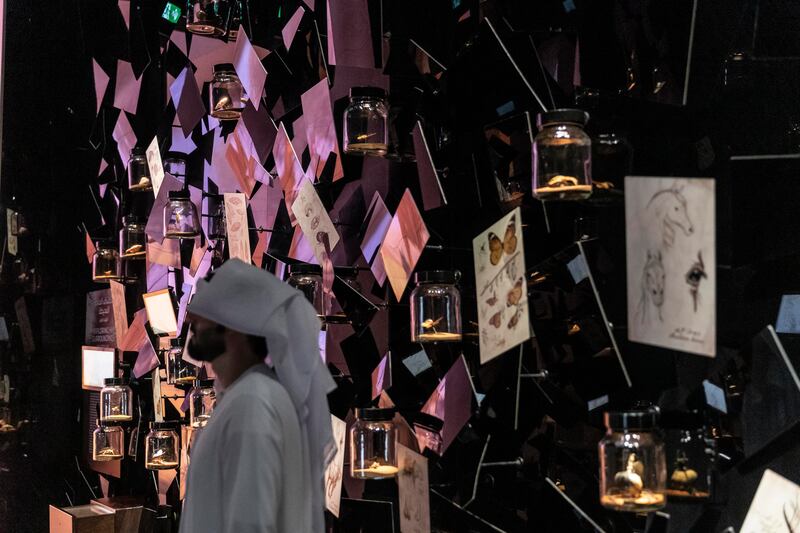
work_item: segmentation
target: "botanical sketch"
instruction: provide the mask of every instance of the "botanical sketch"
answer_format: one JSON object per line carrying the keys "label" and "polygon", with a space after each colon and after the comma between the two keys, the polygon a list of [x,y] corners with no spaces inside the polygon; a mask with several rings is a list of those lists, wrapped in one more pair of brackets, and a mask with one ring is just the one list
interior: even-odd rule
{"label": "botanical sketch", "polygon": [[345,448],[345,438],[347,427],[345,422],[332,415],[331,416],[334,440],[337,446],[337,451],[335,457],[329,464],[326,470],[325,477],[325,488],[326,508],[337,517],[339,516],[341,491],[342,486]]}
{"label": "botanical sketch", "polygon": [[231,258],[237,258],[249,264],[251,259],[247,213],[247,202],[244,194],[240,193],[225,193],[224,197],[225,211],[229,253]]}
{"label": "botanical sketch", "polygon": [[627,177],[625,188],[626,202],[628,317],[629,340],[713,357],[715,353],[716,323],[715,197],[713,179],[700,178]]}
{"label": "botanical sketch", "polygon": [[316,192],[310,180],[304,180],[291,209],[295,215],[304,235],[313,248],[315,256],[319,264],[323,264],[323,259],[327,240],[328,251],[333,250],[339,241],[339,236],[331,220],[329,215]]}
{"label": "botanical sketch", "polygon": [[399,471],[398,476],[398,486],[400,509],[400,529],[402,533],[430,533],[430,513],[429,492],[428,471],[427,458],[398,443],[397,450],[397,455]]}
{"label": "botanical sketch", "polygon": [[521,210],[517,208],[478,236],[473,241],[473,249],[475,268],[478,305],[479,338],[481,363],[485,363],[530,338],[530,327],[528,318],[527,285],[525,279],[525,268],[521,218]]}
{"label": "botanical sketch", "polygon": [[767,469],[764,473],[739,533],[796,533],[800,531],[800,486],[799,486],[771,470]]}

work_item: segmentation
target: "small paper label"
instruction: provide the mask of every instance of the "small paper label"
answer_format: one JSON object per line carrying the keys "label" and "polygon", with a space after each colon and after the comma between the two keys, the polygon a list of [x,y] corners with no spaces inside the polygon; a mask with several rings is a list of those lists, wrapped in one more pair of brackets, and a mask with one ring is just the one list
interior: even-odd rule
{"label": "small paper label", "polygon": [[711,407],[727,414],[727,409],[725,395],[724,391],[721,388],[707,380],[703,380],[703,385],[707,404]]}
{"label": "small paper label", "polygon": [[588,410],[591,411],[605,405],[609,402],[609,395],[604,395],[595,399],[588,401]]}
{"label": "small paper label", "polygon": [[588,277],[588,269],[583,254],[579,254],[567,264],[568,269],[576,285]]}
{"label": "small paper label", "polygon": [[341,492],[343,477],[345,446],[345,437],[347,430],[347,424],[343,421],[332,415],[331,414],[333,436],[337,449],[335,457],[328,466],[325,473],[326,507],[334,516],[339,517]]}
{"label": "small paper label", "polygon": [[6,209],[7,229],[7,246],[8,252],[12,255],[16,256],[18,251],[18,244],[17,237],[12,234],[15,215],[16,213],[10,209]]}
{"label": "small paper label", "polygon": [[157,197],[160,188],[164,178],[164,170],[157,137],[154,138],[146,150],[146,157],[149,169],[154,196]]}
{"label": "small paper label", "polygon": [[397,445],[398,473],[397,477],[400,511],[401,532],[410,533],[425,533],[431,531],[430,524],[430,501],[427,458],[402,445]]}
{"label": "small paper label", "polygon": [[229,253],[231,258],[237,258],[250,265],[252,259],[251,256],[247,216],[247,207],[246,198],[243,193],[224,193],[224,199]]}
{"label": "small paper label", "polygon": [[403,363],[412,374],[413,376],[417,376],[426,370],[432,367],[430,360],[424,350],[421,350],[415,354],[404,359]]}
{"label": "small paper label", "polygon": [[775,328],[777,333],[794,334],[800,334],[800,294],[786,294],[782,297]]}

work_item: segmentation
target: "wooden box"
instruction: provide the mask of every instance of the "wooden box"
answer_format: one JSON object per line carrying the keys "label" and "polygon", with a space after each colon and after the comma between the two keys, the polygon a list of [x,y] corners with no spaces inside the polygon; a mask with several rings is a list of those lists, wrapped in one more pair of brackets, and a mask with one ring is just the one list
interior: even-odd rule
{"label": "wooden box", "polygon": [[60,508],[50,505],[50,533],[114,533],[114,524],[115,518],[114,511],[104,506],[92,503],[88,505]]}

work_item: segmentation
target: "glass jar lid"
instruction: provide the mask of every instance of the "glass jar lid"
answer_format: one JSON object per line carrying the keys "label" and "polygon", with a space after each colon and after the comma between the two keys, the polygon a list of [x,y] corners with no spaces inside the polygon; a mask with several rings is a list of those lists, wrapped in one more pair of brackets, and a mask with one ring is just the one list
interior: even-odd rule
{"label": "glass jar lid", "polygon": [[180,337],[177,337],[170,339],[170,344],[171,348],[182,348],[183,346],[183,339]]}
{"label": "glass jar lid", "polygon": [[393,407],[389,408],[357,408],[355,411],[355,415],[358,420],[365,421],[391,421],[396,413],[396,408]]}
{"label": "glass jar lid", "polygon": [[414,424],[435,432],[439,432],[443,429],[444,423],[441,419],[435,416],[425,413],[416,413],[414,420]]}
{"label": "glass jar lid", "polygon": [[195,386],[199,388],[206,388],[213,387],[214,385],[214,379],[199,379],[195,381]]}
{"label": "glass jar lid", "polygon": [[215,64],[213,68],[214,73],[221,73],[226,72],[235,73],[235,66],[231,63],[221,63],[219,64]]}
{"label": "glass jar lid", "polygon": [[423,271],[415,273],[415,281],[417,284],[422,283],[436,283],[455,284],[460,278],[460,271],[455,271],[435,270],[433,271]]}
{"label": "glass jar lid", "polygon": [[178,422],[172,421],[164,421],[151,421],[149,424],[151,430],[175,430]]}
{"label": "glass jar lid", "polygon": [[124,378],[117,377],[114,377],[110,378],[105,378],[103,383],[107,386],[119,386],[126,385],[128,384],[128,380]]}
{"label": "glass jar lid", "polygon": [[123,422],[119,420],[99,420],[98,418],[98,427],[100,428],[104,428],[121,427],[123,424]]}
{"label": "glass jar lid", "polygon": [[543,112],[537,115],[537,125],[539,128],[554,124],[561,124],[566,123],[578,125],[582,127],[589,121],[589,114],[583,110],[564,108]]}
{"label": "glass jar lid", "polygon": [[180,199],[185,200],[190,200],[190,193],[188,189],[180,189],[178,190],[169,191],[169,199],[171,200],[175,199],[176,200]]}
{"label": "glass jar lid", "polygon": [[357,278],[359,271],[358,267],[334,267],[334,274],[343,278]]}
{"label": "glass jar lid", "polygon": [[131,149],[130,155],[131,157],[138,156],[145,156],[145,149],[141,147],[137,146],[136,146]]}
{"label": "glass jar lid", "polygon": [[126,226],[130,225],[134,225],[142,223],[142,222],[141,218],[136,215],[132,214],[128,214],[123,217],[123,224]]}
{"label": "glass jar lid", "polygon": [[654,410],[633,410],[631,411],[617,411],[604,413],[604,421],[607,428],[614,430],[651,430],[655,428],[658,417],[658,413]]}
{"label": "glass jar lid", "polygon": [[315,274],[322,275],[322,266],[308,263],[296,263],[289,265],[289,271],[290,275],[297,274]]}
{"label": "glass jar lid", "polygon": [[363,98],[367,97],[384,99],[387,95],[386,90],[382,88],[376,87],[364,86],[359,87],[352,87],[349,92],[350,98]]}

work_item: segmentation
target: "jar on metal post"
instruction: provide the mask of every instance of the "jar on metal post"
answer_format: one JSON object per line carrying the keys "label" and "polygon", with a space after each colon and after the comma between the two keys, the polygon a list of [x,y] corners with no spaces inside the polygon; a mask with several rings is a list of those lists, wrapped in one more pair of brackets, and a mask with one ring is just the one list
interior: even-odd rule
{"label": "jar on metal post", "polygon": [[197,381],[189,396],[190,420],[190,426],[196,429],[204,427],[208,422],[215,406],[216,398],[214,387],[214,380],[210,379],[206,379]]}
{"label": "jar on metal post", "polygon": [[414,430],[420,451],[424,454],[425,450],[428,450],[437,456],[441,455],[443,446],[442,432],[443,426],[443,421],[439,418],[426,413],[419,413],[415,416],[414,423]]}
{"label": "jar on metal post", "polygon": [[186,160],[178,157],[168,157],[163,160],[163,166],[164,172],[170,174],[182,183],[185,183],[186,177]]}
{"label": "jar on metal post", "polygon": [[234,120],[240,117],[248,98],[232,63],[214,64],[214,75],[209,93],[210,97],[210,116],[223,120]]}
{"label": "jar on metal post", "polygon": [[308,301],[313,305],[319,316],[325,316],[324,306],[322,274],[322,268],[318,265],[303,263],[289,265],[289,273],[288,284],[293,287],[301,291]]}
{"label": "jar on metal post", "polygon": [[107,283],[112,280],[117,281],[123,279],[120,257],[117,251],[111,248],[101,248],[99,243],[93,257],[93,281]]}
{"label": "jar on metal post", "polygon": [[453,342],[462,340],[462,331],[460,301],[460,293],[456,285],[461,273],[457,271],[424,271],[416,274],[415,278],[417,286],[410,295],[411,325],[411,342]]}
{"label": "jar on metal post", "polygon": [[185,189],[169,192],[169,200],[167,204],[164,208],[163,215],[164,237],[176,239],[193,238],[200,234],[200,228],[199,219],[196,207],[191,200],[189,191]]}
{"label": "jar on metal post", "polygon": [[98,426],[93,433],[93,438],[92,459],[95,461],[110,461],[119,460],[124,457],[124,433],[118,422],[102,422],[98,421]]}
{"label": "jar on metal post", "polygon": [[701,416],[695,413],[695,416],[683,416],[680,428],[666,430],[666,450],[668,470],[667,495],[671,498],[680,498],[690,500],[702,500],[710,497],[714,456],[713,439],[707,437],[707,433]]}
{"label": "jar on metal post", "polygon": [[101,409],[100,418],[100,422],[125,422],[133,420],[133,394],[126,379],[122,378],[106,378],[104,381],[104,386],[100,394]]}
{"label": "jar on metal post", "polygon": [[386,91],[380,88],[372,87],[353,87],[350,91],[350,100],[344,114],[344,152],[349,154],[383,156],[387,153],[388,133],[388,109],[386,101]]}
{"label": "jar on metal post", "polygon": [[225,210],[224,195],[206,194],[207,202],[208,235],[210,239],[225,239],[227,236],[227,228]]}
{"label": "jar on metal post", "polygon": [[182,337],[177,337],[170,340],[170,348],[167,354],[167,380],[168,384],[183,384],[195,382],[200,369],[196,366],[183,360],[184,343]]}
{"label": "jar on metal post", "polygon": [[150,470],[164,470],[177,468],[179,465],[179,456],[180,452],[179,439],[178,435],[175,429],[176,423],[162,420],[162,422],[150,422],[150,430],[146,437],[145,448],[145,467]]}
{"label": "jar on metal post", "polygon": [[146,244],[147,242],[145,230],[145,224],[137,217],[133,215],[127,215],[123,220],[123,228],[120,232],[120,258],[124,260],[144,260],[146,257]]}
{"label": "jar on metal post", "polygon": [[667,474],[665,450],[664,444],[656,429],[657,413],[653,410],[635,410],[624,412],[606,412],[604,416],[607,432],[598,445],[600,464],[600,501],[604,507],[618,511],[639,512],[648,512],[662,508],[666,505]]}
{"label": "jar on metal post", "polygon": [[225,17],[229,8],[229,0],[187,0],[186,21],[186,29],[188,32],[200,35],[213,35],[220,36],[224,34],[225,28]]}
{"label": "jar on metal post", "polygon": [[350,473],[353,478],[362,479],[381,479],[394,477],[398,472],[396,454],[397,429],[393,421],[395,413],[395,408],[362,408],[355,411],[356,421],[350,429]]}
{"label": "jar on metal post", "polygon": [[537,116],[537,125],[540,130],[534,141],[532,153],[533,181],[533,195],[540,200],[581,200],[589,197],[592,192],[591,161],[591,139],[583,129],[589,118],[588,113],[575,109],[558,109],[541,113]]}
{"label": "jar on metal post", "polygon": [[131,151],[130,158],[128,162],[128,183],[130,191],[147,191],[152,190],[152,185],[149,168],[144,149],[140,147],[134,147]]}

